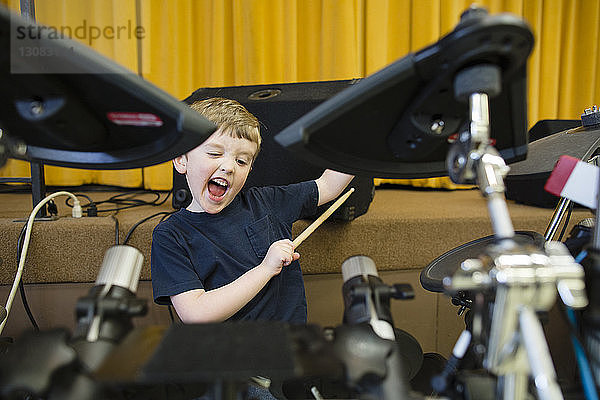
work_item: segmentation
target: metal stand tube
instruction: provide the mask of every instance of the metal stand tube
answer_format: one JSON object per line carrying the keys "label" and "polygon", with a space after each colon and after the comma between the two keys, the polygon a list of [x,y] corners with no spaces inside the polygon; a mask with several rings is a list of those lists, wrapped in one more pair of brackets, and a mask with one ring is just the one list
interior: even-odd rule
{"label": "metal stand tube", "polygon": [[563,398],[560,388],[557,382],[557,378],[543,331],[540,323],[534,312],[528,306],[522,306],[519,313],[520,335],[526,351],[531,370],[531,374],[540,400],[562,400]]}
{"label": "metal stand tube", "polygon": [[489,197],[487,203],[493,230],[496,238],[510,238],[514,236],[514,230],[505,199],[502,194],[495,194]]}
{"label": "metal stand tube", "polygon": [[527,400],[528,398],[527,391],[528,377],[521,373],[513,373],[502,376],[502,391],[503,389],[502,398],[504,400]]}
{"label": "metal stand tube", "polygon": [[548,226],[545,232],[544,237],[545,241],[549,241],[553,239],[563,218],[564,218],[565,213],[571,202],[569,199],[562,197],[556,207],[554,211]]}
{"label": "metal stand tube", "polygon": [[489,139],[489,100],[486,93],[473,93],[469,99],[471,126],[470,130],[472,143],[477,147],[476,152],[480,158],[476,164],[477,170],[478,183],[483,194],[487,198],[488,208],[494,233],[497,238],[510,238],[514,236],[514,230],[504,196],[505,189],[503,178],[509,170],[504,161],[492,147],[488,145]]}
{"label": "metal stand tube", "polygon": [[485,143],[489,138],[489,101],[487,93],[474,93],[469,97],[470,115],[471,121],[470,130],[472,141],[476,143]]}

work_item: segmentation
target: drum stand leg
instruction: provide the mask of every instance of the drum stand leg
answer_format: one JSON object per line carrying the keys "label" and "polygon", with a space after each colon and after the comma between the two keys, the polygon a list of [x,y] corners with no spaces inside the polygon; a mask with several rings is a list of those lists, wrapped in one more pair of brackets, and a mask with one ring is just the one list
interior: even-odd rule
{"label": "drum stand leg", "polygon": [[519,312],[519,320],[521,341],[525,348],[531,372],[538,396],[542,400],[547,400],[562,399],[563,397],[558,384],[556,375],[549,351],[541,325],[538,318],[532,310],[526,306],[522,306]]}
{"label": "drum stand leg", "polygon": [[[541,400],[562,400],[563,398],[542,328],[538,318],[530,306],[522,305],[515,310],[518,314],[518,328],[519,340],[511,360],[505,360],[514,363],[510,368],[510,372],[499,375],[499,387],[502,391],[501,398],[505,400],[524,400],[528,399],[529,376],[531,376],[537,392],[537,397]],[[501,362],[496,366],[506,370],[506,366]],[[521,354],[524,350],[526,357]]]}
{"label": "drum stand leg", "polygon": [[509,373],[509,374],[499,377],[499,383],[502,388],[502,400],[526,400],[528,397],[527,392],[528,376],[525,374],[513,373]]}

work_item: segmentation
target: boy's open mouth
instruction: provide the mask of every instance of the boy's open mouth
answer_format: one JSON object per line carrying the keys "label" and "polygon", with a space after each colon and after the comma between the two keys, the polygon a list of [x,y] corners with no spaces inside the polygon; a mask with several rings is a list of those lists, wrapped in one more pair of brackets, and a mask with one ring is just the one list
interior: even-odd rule
{"label": "boy's open mouth", "polygon": [[216,179],[211,179],[208,184],[208,190],[211,195],[217,198],[221,198],[226,192],[228,188],[228,183],[225,179],[219,178],[214,178]]}

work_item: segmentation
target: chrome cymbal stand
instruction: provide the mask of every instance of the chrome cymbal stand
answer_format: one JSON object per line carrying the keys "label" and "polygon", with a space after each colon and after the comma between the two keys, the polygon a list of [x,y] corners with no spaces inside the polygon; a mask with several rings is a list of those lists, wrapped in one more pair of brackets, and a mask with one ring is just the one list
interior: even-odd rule
{"label": "chrome cymbal stand", "polygon": [[571,201],[565,197],[561,197],[556,207],[553,212],[553,214],[544,234],[544,240],[548,241],[553,239],[571,203]]}
{"label": "chrome cymbal stand", "polygon": [[[568,209],[571,204],[571,200],[570,200],[565,197],[561,197],[554,210],[553,214],[544,234],[544,239],[548,241],[553,239],[558,229],[566,214]],[[581,159],[594,166],[599,166],[599,156],[588,157],[593,154],[589,152],[583,155],[585,156]],[[568,220],[563,222],[567,225]]]}
{"label": "chrome cymbal stand", "polygon": [[535,312],[549,310],[556,300],[557,290],[566,306],[579,309],[587,305],[583,268],[576,263],[562,242],[546,242],[544,250],[518,243],[514,239],[514,231],[504,195],[504,179],[509,169],[500,155],[491,144],[489,132],[489,98],[500,92],[501,69],[489,63],[466,68],[457,74],[455,80],[455,97],[469,101],[470,121],[469,129],[461,134],[448,153],[447,163],[450,176],[456,183],[471,183],[475,181],[486,199],[492,226],[497,242],[489,246],[479,258],[465,260],[454,275],[444,280],[445,287],[451,292],[464,290],[482,294],[489,306],[483,312],[490,312],[489,325],[483,328],[488,330],[483,363],[484,368],[498,377],[497,398],[507,399],[526,399],[528,390],[528,376],[533,377],[539,399],[563,399],[542,328]]}

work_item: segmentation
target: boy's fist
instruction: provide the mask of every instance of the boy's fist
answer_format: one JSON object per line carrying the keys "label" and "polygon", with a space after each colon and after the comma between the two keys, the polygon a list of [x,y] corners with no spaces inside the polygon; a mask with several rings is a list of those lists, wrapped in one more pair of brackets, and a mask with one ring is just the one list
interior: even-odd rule
{"label": "boy's fist", "polygon": [[269,271],[275,275],[279,274],[283,266],[287,266],[295,260],[299,259],[300,255],[294,251],[293,243],[288,239],[282,239],[271,244],[265,257],[262,262],[263,266],[269,269]]}

